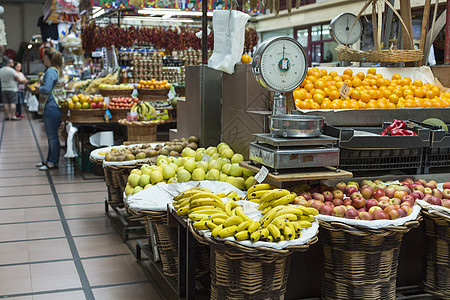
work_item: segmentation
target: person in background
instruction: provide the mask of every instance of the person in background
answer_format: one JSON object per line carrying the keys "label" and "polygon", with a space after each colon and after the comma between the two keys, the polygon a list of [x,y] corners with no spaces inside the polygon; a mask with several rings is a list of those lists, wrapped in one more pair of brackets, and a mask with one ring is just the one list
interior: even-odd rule
{"label": "person in background", "polygon": [[22,66],[20,62],[16,62],[14,65],[14,68],[17,73],[18,78],[19,80],[17,84],[17,90],[18,88],[17,96],[18,94],[18,99],[16,107],[16,117],[20,118],[24,118],[23,114],[22,113],[22,107],[24,100],[25,85],[28,81],[24,74],[20,71]]}
{"label": "person in background", "polygon": [[5,117],[9,120],[20,120],[15,115],[17,100],[17,82],[19,82],[19,78],[15,70],[12,68],[14,64],[12,60],[8,60],[3,68],[0,69],[0,78],[2,89],[2,98],[4,105]]}
{"label": "person in background", "polygon": [[43,61],[47,69],[43,76],[43,85],[35,85],[39,90],[40,97],[47,97],[44,108],[43,117],[46,132],[48,140],[48,155],[46,161],[37,163],[36,166],[42,171],[46,171],[50,169],[57,168],[60,155],[60,144],[58,136],[58,130],[62,113],[60,108],[53,95],[53,90],[58,82],[60,76],[62,76],[62,62],[63,64],[62,54],[54,49],[50,48],[45,48],[44,53]]}

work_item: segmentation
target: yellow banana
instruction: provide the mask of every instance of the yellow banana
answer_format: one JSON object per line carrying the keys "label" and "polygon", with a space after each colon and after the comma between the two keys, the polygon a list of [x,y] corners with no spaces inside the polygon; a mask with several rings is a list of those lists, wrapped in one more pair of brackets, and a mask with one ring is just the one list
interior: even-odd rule
{"label": "yellow banana", "polygon": [[287,223],[283,231],[283,234],[286,239],[287,240],[291,240],[295,233],[295,231],[294,231],[290,228],[288,224]]}
{"label": "yellow banana", "polygon": [[269,190],[277,188],[276,186],[266,183],[260,183],[262,184],[258,184],[254,185],[247,190],[248,194],[250,194],[256,191],[263,190]]}
{"label": "yellow banana", "polygon": [[225,212],[229,215],[227,216],[231,216],[232,210],[234,208],[238,206],[238,205],[234,200],[230,199],[229,200],[225,202],[224,207]]}
{"label": "yellow banana", "polygon": [[205,191],[202,189],[197,188],[193,188],[188,190],[187,190],[179,194],[175,197],[174,198],[175,201],[177,201],[184,198],[190,197],[197,193]]}
{"label": "yellow banana", "polygon": [[297,223],[300,227],[301,228],[308,228],[312,226],[312,223],[308,221],[297,221],[293,223]]}
{"label": "yellow banana", "polygon": [[188,198],[186,198],[182,200],[178,201],[177,205],[181,207],[188,206],[189,206],[190,201],[190,197]]}
{"label": "yellow banana", "polygon": [[[246,231],[249,227],[252,222],[250,221],[245,221],[238,225],[238,226],[236,230],[238,232],[242,231]],[[259,225],[259,222],[258,223]]]}
{"label": "yellow banana", "polygon": [[260,204],[259,203],[259,198],[255,198],[253,199],[247,199],[247,200],[252,202]]}
{"label": "yellow banana", "polygon": [[256,231],[252,233],[251,232],[250,238],[251,242],[255,242],[259,240],[261,236],[261,231],[259,230],[257,231]]}
{"label": "yellow banana", "polygon": [[284,196],[272,202],[272,206],[274,207],[282,205],[285,205],[290,203],[295,199],[296,195],[295,193],[291,193],[291,194]]}
{"label": "yellow banana", "polygon": [[247,216],[243,210],[242,206],[238,206],[235,208],[236,214],[237,216],[241,217],[242,220],[247,221],[253,221],[252,219]]}
{"label": "yellow banana", "polygon": [[267,192],[271,190],[259,190],[257,191],[251,192],[247,192],[247,199],[251,199],[260,198]]}
{"label": "yellow banana", "polygon": [[224,213],[216,213],[218,214],[209,215],[200,221],[206,221],[215,219],[220,218],[221,218],[225,219],[229,217]]}
{"label": "yellow banana", "polygon": [[250,234],[254,232],[260,228],[261,224],[257,221],[253,221],[249,227],[248,226],[248,230]]}
{"label": "yellow banana", "polygon": [[271,206],[266,207],[262,212],[262,215],[264,215],[268,213],[268,212],[272,210],[273,207]]}
{"label": "yellow banana", "polygon": [[234,236],[235,240],[237,241],[248,240],[249,238],[249,232],[247,231],[239,231],[241,232],[237,232]]}
{"label": "yellow banana", "polygon": [[295,237],[296,239],[301,237],[301,233],[299,232],[300,233],[296,233]]}
{"label": "yellow banana", "polygon": [[189,213],[189,207],[181,207],[183,208],[179,208],[176,213],[178,214],[176,215],[183,216],[188,215]]}
{"label": "yellow banana", "polygon": [[272,224],[276,226],[280,231],[284,230],[285,224],[286,224],[286,220],[282,218],[279,217],[274,219],[273,220],[270,224]]}
{"label": "yellow banana", "polygon": [[241,196],[236,196],[231,199],[235,201],[237,201],[245,199]]}
{"label": "yellow banana", "polygon": [[214,199],[208,198],[201,198],[191,201],[190,206],[193,207],[201,206],[206,205],[210,205],[215,206],[223,210],[224,210],[224,206],[221,200]]}
{"label": "yellow banana", "polygon": [[203,219],[208,217],[208,215],[204,214],[189,214],[189,219],[191,219],[193,221],[201,221]]}
{"label": "yellow banana", "polygon": [[218,233],[223,229],[223,225],[219,224],[221,225],[219,225],[214,229],[212,230],[211,234],[214,238],[218,237]]}
{"label": "yellow banana", "polygon": [[284,241],[285,240],[285,236],[284,235],[280,235],[280,240],[278,241]]}
{"label": "yellow banana", "polygon": [[231,217],[232,216],[237,216],[236,212],[236,208],[232,209]]}
{"label": "yellow banana", "polygon": [[196,194],[195,193],[192,197],[191,195],[190,201],[192,201],[198,199],[204,198],[208,199],[215,199],[222,202],[221,198],[219,197],[215,194],[207,192],[201,192]]}
{"label": "yellow banana", "polygon": [[214,208],[212,209],[208,209],[198,210],[194,212],[189,213],[189,215],[194,214],[212,215],[217,214],[224,214],[226,213],[222,210],[218,208]]}
{"label": "yellow banana", "polygon": [[226,227],[219,232],[218,235],[219,238],[224,238],[232,236],[236,233],[237,226],[235,225],[227,227]]}
{"label": "yellow banana", "polygon": [[220,209],[214,206],[208,205],[206,206],[200,206],[191,208],[190,206],[189,211],[189,213],[197,212],[198,211],[211,209],[216,210],[220,210]]}
{"label": "yellow banana", "polygon": [[212,221],[207,221],[206,220],[205,225],[208,229],[212,231],[213,230],[219,225],[214,224]]}
{"label": "yellow banana", "polygon": [[299,216],[303,215],[303,211],[300,209],[296,207],[287,207],[277,212],[274,218],[275,218],[284,214],[293,214]]}
{"label": "yellow banana", "polygon": [[227,194],[226,195],[227,198],[232,198],[237,196],[237,192],[236,191],[232,191]]}
{"label": "yellow banana", "polygon": [[222,225],[224,223],[225,219],[223,218],[214,218],[216,219],[212,219],[212,222],[217,225]]}
{"label": "yellow banana", "polygon": [[274,217],[274,219],[276,218],[280,218],[286,220],[292,221],[296,221],[298,217],[297,215],[291,214],[283,214],[277,217]]}
{"label": "yellow banana", "polygon": [[280,231],[275,225],[271,224],[270,223],[267,227],[269,231],[273,237],[275,241],[280,241],[281,239],[281,235]]}
{"label": "yellow banana", "polygon": [[219,198],[223,198],[227,195],[226,194],[222,192],[217,194],[216,194]]}
{"label": "yellow banana", "polygon": [[268,242],[274,242],[274,238],[270,235],[268,236],[264,239]]}
{"label": "yellow banana", "polygon": [[313,223],[315,219],[314,216],[310,215],[304,215],[302,216],[301,216],[297,219],[300,221],[307,221],[312,223],[312,221]]}
{"label": "yellow banana", "polygon": [[267,239],[270,235],[270,233],[268,229],[266,228],[265,228],[261,230],[261,239]]}
{"label": "yellow banana", "polygon": [[298,233],[302,230],[301,229],[300,223],[296,222],[290,222],[294,228],[296,233]]}
{"label": "yellow banana", "polygon": [[274,189],[276,190],[272,190],[264,194],[260,199],[260,203],[263,203],[267,201],[270,201],[281,198],[282,197],[290,194],[290,191],[289,191],[285,189]]}
{"label": "yellow banana", "polygon": [[272,203],[269,201],[265,202],[261,202],[261,198],[260,200],[260,204],[258,208],[259,210],[264,211],[264,209],[270,206],[272,206]]}
{"label": "yellow banana", "polygon": [[263,228],[267,227],[272,221],[273,220],[275,215],[281,208],[273,208],[259,220]]}
{"label": "yellow banana", "polygon": [[319,211],[317,209],[310,207],[299,206],[299,207],[303,212],[304,215],[318,215],[319,213]]}
{"label": "yellow banana", "polygon": [[236,226],[243,222],[242,218],[241,218],[238,216],[230,216],[225,220],[223,224],[225,228],[232,226]]}
{"label": "yellow banana", "polygon": [[199,221],[194,223],[193,222],[193,227],[198,230],[206,230],[210,228],[206,227],[205,222]]}

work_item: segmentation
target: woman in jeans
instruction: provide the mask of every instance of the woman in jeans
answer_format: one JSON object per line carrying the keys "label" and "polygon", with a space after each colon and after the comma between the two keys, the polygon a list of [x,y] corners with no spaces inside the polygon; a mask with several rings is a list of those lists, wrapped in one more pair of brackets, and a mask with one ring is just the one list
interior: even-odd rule
{"label": "woman in jeans", "polygon": [[21,71],[22,66],[20,62],[17,62],[14,64],[14,68],[17,73],[19,80],[18,85],[17,83],[18,89],[18,93],[17,91],[18,98],[18,102],[16,106],[16,117],[20,118],[24,117],[22,113],[22,107],[24,100],[25,85],[28,81],[25,76]]}
{"label": "woman in jeans", "polygon": [[44,52],[43,62],[47,69],[43,77],[43,85],[38,85],[40,97],[47,97],[43,114],[43,118],[48,139],[48,154],[47,158],[44,162],[40,162],[36,164],[40,171],[44,171],[58,167],[60,152],[60,144],[58,136],[58,130],[62,113],[60,108],[54,97],[52,92],[62,74],[62,62],[63,62],[61,53],[51,48],[46,48]]}

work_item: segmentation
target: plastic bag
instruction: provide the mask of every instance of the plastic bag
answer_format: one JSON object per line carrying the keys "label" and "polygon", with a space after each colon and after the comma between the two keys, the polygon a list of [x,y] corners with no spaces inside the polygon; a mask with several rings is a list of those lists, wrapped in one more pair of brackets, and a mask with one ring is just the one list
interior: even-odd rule
{"label": "plastic bag", "polygon": [[250,17],[248,14],[233,10],[229,11],[215,10],[213,14],[214,44],[214,51],[208,62],[208,67],[231,74],[234,73],[234,65],[240,61],[243,52],[245,37],[245,25]]}
{"label": "plastic bag", "polygon": [[28,110],[31,112],[37,112],[38,110],[39,103],[37,98],[36,96],[31,94],[32,93],[26,94],[29,95],[29,97],[26,97],[25,100],[28,106]]}
{"label": "plastic bag", "polygon": [[71,122],[69,122],[67,126],[66,126],[68,134],[67,141],[67,151],[65,155],[63,156],[66,158],[74,158],[78,156],[77,152],[76,152],[74,140],[74,136],[78,129],[77,128],[73,126]]}

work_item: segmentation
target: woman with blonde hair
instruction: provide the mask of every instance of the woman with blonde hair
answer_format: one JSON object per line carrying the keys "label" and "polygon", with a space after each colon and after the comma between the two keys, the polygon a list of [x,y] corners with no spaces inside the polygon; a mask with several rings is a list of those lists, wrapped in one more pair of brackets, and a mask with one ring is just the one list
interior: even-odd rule
{"label": "woman with blonde hair", "polygon": [[55,95],[55,87],[57,86],[59,79],[62,75],[62,62],[63,64],[62,54],[54,49],[50,48],[45,48],[44,53],[43,62],[47,69],[43,76],[42,85],[38,85],[39,89],[40,99],[44,99],[42,104],[43,106],[43,119],[48,140],[48,155],[45,161],[37,163],[36,166],[40,170],[45,171],[58,167],[60,152],[60,144],[58,136],[58,130],[62,113],[56,98]]}

